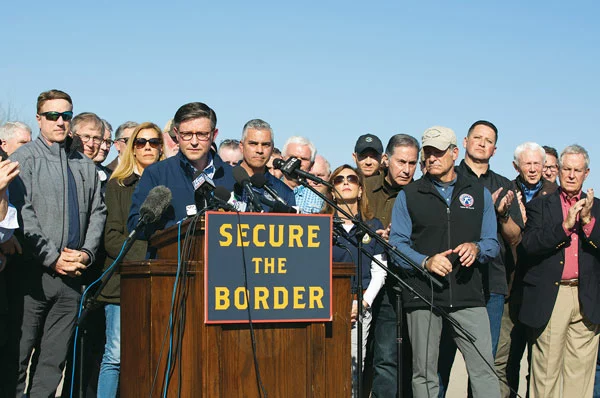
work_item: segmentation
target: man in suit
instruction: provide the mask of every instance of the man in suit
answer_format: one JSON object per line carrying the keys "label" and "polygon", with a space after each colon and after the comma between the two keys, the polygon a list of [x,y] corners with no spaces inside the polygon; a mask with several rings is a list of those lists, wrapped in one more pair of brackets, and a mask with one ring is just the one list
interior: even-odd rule
{"label": "man in suit", "polygon": [[527,205],[527,222],[523,237],[522,244],[530,259],[523,280],[523,299],[519,320],[528,326],[531,340],[530,397],[592,397],[595,365],[598,352],[598,325],[600,321],[600,254],[597,247],[600,243],[600,227],[595,223],[600,215],[600,204],[594,197],[594,189],[588,189],[587,194],[582,192],[582,186],[589,173],[589,155],[582,146],[573,145],[564,149],[560,156],[559,167],[560,189]]}

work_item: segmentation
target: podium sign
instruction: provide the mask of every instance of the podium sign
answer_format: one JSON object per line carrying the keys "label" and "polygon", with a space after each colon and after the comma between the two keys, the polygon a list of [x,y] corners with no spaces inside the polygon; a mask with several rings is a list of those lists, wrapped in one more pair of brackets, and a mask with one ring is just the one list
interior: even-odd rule
{"label": "podium sign", "polygon": [[312,215],[208,212],[206,216],[205,253],[205,323],[248,323],[251,317],[252,322],[308,322],[332,320],[332,265],[331,248],[332,220],[331,215]]}

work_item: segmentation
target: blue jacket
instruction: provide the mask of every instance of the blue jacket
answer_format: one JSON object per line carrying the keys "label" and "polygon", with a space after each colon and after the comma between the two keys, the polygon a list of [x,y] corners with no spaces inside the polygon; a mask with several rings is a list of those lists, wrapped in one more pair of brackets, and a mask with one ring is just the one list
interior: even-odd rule
{"label": "blue jacket", "polygon": [[[171,190],[172,196],[171,207],[163,218],[162,224],[145,230],[140,238],[147,239],[157,229],[170,227],[187,216],[186,206],[195,205],[194,188],[192,184],[193,177],[195,170],[180,151],[177,155],[160,162],[151,165],[145,169],[133,195],[127,225],[129,232],[134,229],[139,219],[139,210],[152,188],[163,185]],[[216,186],[222,186],[232,192],[235,183],[231,166],[225,163],[219,158],[215,156],[212,161],[215,169],[213,180]]]}

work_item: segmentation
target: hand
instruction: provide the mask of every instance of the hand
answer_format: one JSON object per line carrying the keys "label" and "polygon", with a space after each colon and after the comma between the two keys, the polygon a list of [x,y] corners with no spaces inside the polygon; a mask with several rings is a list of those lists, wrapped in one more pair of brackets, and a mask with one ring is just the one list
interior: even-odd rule
{"label": "hand", "polygon": [[492,193],[492,199],[494,204],[496,204],[498,198],[500,194],[503,190],[505,188],[501,187]]}
{"label": "hand", "polygon": [[[573,228],[577,220],[577,216],[579,215],[583,208],[587,200],[588,199],[581,199],[569,208],[567,215],[563,223],[563,227],[565,230],[569,230]],[[592,200],[593,202],[593,197]]]}
{"label": "hand", "polygon": [[65,253],[65,258],[67,261],[76,262],[80,263],[84,265],[88,265],[90,260],[89,256],[85,251],[81,251],[67,248],[63,248],[63,253]]}
{"label": "hand", "polygon": [[22,254],[22,248],[19,242],[15,236],[13,235],[10,239],[5,242],[0,244],[0,250],[3,254],[8,255],[12,255],[16,253],[21,254]]}
{"label": "hand", "polygon": [[357,300],[354,300],[352,304],[351,317],[351,323],[353,324],[357,321],[358,317],[358,305]]}
{"label": "hand", "polygon": [[87,268],[82,261],[84,261],[84,255],[89,260],[89,256],[83,252],[66,248],[61,252],[61,253],[56,263],[51,266],[58,274],[73,277],[81,276],[83,270]]}
{"label": "hand", "polygon": [[467,242],[459,245],[453,250],[453,253],[457,253],[459,257],[459,260],[462,266],[468,267],[472,265],[476,260],[478,253],[479,255],[479,250],[476,244],[472,242]]}
{"label": "hand", "polygon": [[582,225],[586,225],[590,222],[592,217],[591,212],[594,200],[594,190],[591,188],[587,190],[587,195],[585,199],[585,202],[581,210],[580,214],[580,218]]}
{"label": "hand", "polygon": [[[500,201],[498,204],[497,210],[498,214],[502,215],[506,214],[509,210],[513,200],[514,200],[515,196],[514,192],[510,189],[506,194]],[[501,187],[499,190],[502,189]]]}
{"label": "hand", "polygon": [[8,186],[14,179],[18,175],[20,171],[18,162],[13,162],[8,159],[0,162],[0,192],[4,192]]}
{"label": "hand", "polygon": [[376,230],[376,233],[381,236],[381,237],[387,241],[389,241],[389,237],[391,229],[391,222],[386,229],[380,229]]}
{"label": "hand", "polygon": [[526,209],[523,201],[522,194],[520,191],[516,193],[517,200],[519,205],[519,209],[520,209],[523,222],[524,225],[527,222]]}
{"label": "hand", "polygon": [[452,271],[452,265],[446,256],[452,254],[452,248],[444,252],[436,254],[428,259],[425,263],[425,268],[430,272],[441,276],[445,276]]}

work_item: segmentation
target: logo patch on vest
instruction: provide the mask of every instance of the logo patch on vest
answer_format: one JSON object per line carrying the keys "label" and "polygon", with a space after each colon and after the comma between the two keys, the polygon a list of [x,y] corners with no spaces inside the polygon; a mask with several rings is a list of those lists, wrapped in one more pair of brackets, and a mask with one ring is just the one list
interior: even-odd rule
{"label": "logo patch on vest", "polygon": [[460,195],[459,200],[461,204],[461,208],[472,209],[473,209],[474,202],[474,198],[469,194],[464,194]]}

